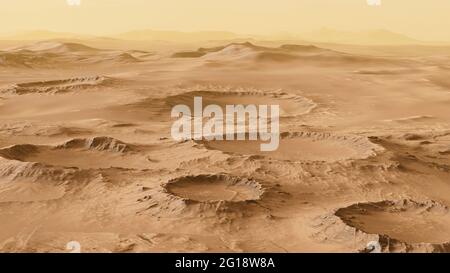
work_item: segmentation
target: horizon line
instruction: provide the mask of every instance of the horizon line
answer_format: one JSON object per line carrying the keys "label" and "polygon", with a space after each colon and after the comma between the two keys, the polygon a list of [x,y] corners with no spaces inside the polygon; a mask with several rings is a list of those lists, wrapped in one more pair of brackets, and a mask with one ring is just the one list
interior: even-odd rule
{"label": "horizon line", "polygon": [[[208,33],[225,33],[238,36],[233,39],[267,39],[282,40],[305,41],[321,43],[340,43],[335,41],[329,41],[310,39],[307,37],[301,37],[306,35],[316,34],[322,31],[328,31],[338,33],[345,33],[354,35],[375,32],[386,33],[399,36],[398,37],[409,41],[410,43],[404,42],[395,42],[392,44],[402,44],[406,45],[410,44],[445,45],[450,44],[450,41],[425,40],[416,38],[409,35],[383,28],[377,28],[361,30],[343,30],[326,27],[321,27],[312,31],[302,32],[278,31],[264,34],[242,33],[236,32],[229,30],[195,30],[191,31],[170,29],[160,29],[148,28],[132,29],[125,31],[106,34],[64,31],[45,29],[35,29],[19,30],[11,32],[0,32],[0,40],[5,41],[16,36],[42,32],[44,35],[47,34],[61,35],[61,37],[47,38],[42,38],[45,40],[50,39],[57,39],[84,38],[82,37],[67,37],[70,36],[89,36],[92,38],[108,38],[120,40],[126,40],[128,39],[117,37],[119,36],[136,32],[145,32],[145,31],[158,33],[176,33],[185,34]],[[355,45],[361,44],[370,45],[370,43],[364,43],[364,41],[354,41]],[[155,40],[149,38],[148,41]],[[210,39],[214,41],[218,39]],[[345,42],[342,44],[350,44]],[[143,41],[148,39],[141,39]]]}

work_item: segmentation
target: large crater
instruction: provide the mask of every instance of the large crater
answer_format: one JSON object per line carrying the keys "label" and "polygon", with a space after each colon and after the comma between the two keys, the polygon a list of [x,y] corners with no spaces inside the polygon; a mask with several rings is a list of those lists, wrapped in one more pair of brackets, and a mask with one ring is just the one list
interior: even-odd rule
{"label": "large crater", "polygon": [[86,139],[72,139],[60,145],[53,146],[49,145],[39,145],[27,144],[15,145],[0,149],[0,157],[11,160],[40,163],[47,165],[63,167],[76,167],[81,169],[104,168],[109,168],[114,167],[143,169],[148,168],[148,162],[145,156],[139,153],[142,148],[110,137],[95,137]]}
{"label": "large crater", "polygon": [[218,105],[225,111],[226,105],[279,105],[280,109],[280,117],[287,117],[301,115],[309,113],[313,109],[315,108],[316,104],[310,100],[301,96],[283,93],[242,92],[229,92],[207,91],[192,91],[168,97],[164,100],[166,104],[171,107],[181,104],[187,105],[192,109],[194,109],[194,97],[202,97],[203,104],[204,108],[208,105]]}
{"label": "large crater", "polygon": [[386,235],[393,239],[406,243],[411,244],[425,243],[430,244],[441,244],[450,242],[450,213],[447,207],[433,201],[422,203],[410,200],[402,200],[397,202],[389,201],[385,201],[374,203],[367,203],[355,204],[338,210],[335,214],[346,224],[364,232],[370,234]]}
{"label": "large crater", "polygon": [[227,105],[241,105],[245,106],[252,105],[258,106],[263,105],[278,105],[280,109],[280,117],[286,118],[298,116],[310,113],[317,106],[312,100],[298,95],[284,93],[248,91],[187,91],[178,94],[159,98],[152,97],[130,104],[118,106],[110,108],[111,113],[120,113],[121,118],[133,119],[133,121],[140,120],[156,119],[162,121],[170,121],[172,108],[178,105],[186,105],[191,109],[193,117],[195,115],[194,110],[194,97],[202,97],[203,110],[209,105],[218,105],[222,110],[225,116]]}
{"label": "large crater", "polygon": [[238,140],[228,141],[224,140],[202,141],[197,142],[202,143],[206,148],[214,150],[219,150],[227,153],[243,155],[260,155],[271,159],[291,161],[323,161],[330,162],[351,159],[357,159],[366,158],[375,155],[376,151],[383,149],[364,137],[345,135],[335,135],[327,133],[301,132],[297,133],[281,133],[279,146],[277,150],[270,152],[261,151],[261,147],[262,141]]}
{"label": "large crater", "polygon": [[259,200],[263,193],[262,186],[257,182],[251,179],[243,178],[221,174],[216,175],[209,175],[187,176],[182,177],[171,180],[165,185],[165,189],[171,194],[181,198],[199,202],[216,202],[220,201],[237,202],[253,200]]}

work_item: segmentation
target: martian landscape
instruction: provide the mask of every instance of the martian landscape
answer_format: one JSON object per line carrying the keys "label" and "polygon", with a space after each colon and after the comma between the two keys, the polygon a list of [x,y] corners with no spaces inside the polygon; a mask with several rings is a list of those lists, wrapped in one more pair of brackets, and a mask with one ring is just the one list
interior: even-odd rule
{"label": "martian landscape", "polygon": [[[380,54],[364,53],[307,44],[287,44],[236,42],[205,48],[160,53],[150,49],[104,49],[81,43],[51,40],[4,48],[0,53],[1,86],[0,93],[0,250],[4,252],[65,252],[66,242],[79,241],[85,252],[362,252],[369,241],[379,241],[385,252],[450,252],[450,109],[450,69],[449,64],[450,48],[440,56],[424,54],[398,56],[386,54],[390,48],[380,48]],[[196,140],[174,141],[170,135],[172,106],[183,103],[192,104],[194,96],[201,96],[207,104],[280,104],[280,145],[275,152],[261,152],[258,141],[215,141]]]}
{"label": "martian landscape", "polygon": [[[78,242],[82,252],[147,253],[163,252],[240,253],[368,252],[367,245],[376,241],[382,252],[450,252],[450,46],[402,41],[393,45],[364,44],[251,37],[230,37],[223,33],[182,33],[181,43],[167,38],[175,33],[152,32],[159,37],[149,40],[137,38],[136,33],[113,37],[76,37],[29,34],[29,38],[0,38],[0,252],[68,252],[68,242]],[[174,139],[171,135],[173,107],[181,104],[193,107],[194,97],[202,97],[204,105],[279,105],[279,147],[272,151],[261,151],[261,140]],[[202,37],[188,42],[182,40],[189,35]],[[390,37],[396,34],[379,32]]]}

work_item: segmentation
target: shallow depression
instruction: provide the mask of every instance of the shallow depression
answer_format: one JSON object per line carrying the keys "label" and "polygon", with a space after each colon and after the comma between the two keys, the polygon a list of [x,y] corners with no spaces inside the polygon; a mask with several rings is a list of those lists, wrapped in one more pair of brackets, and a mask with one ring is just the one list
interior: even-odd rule
{"label": "shallow depression", "polygon": [[344,208],[339,209],[336,213],[347,225],[351,226],[370,234],[376,234],[387,235],[392,238],[407,243],[421,243],[440,244],[450,242],[450,232],[448,228],[450,225],[450,214],[447,207],[432,201],[425,203],[421,203],[410,200],[403,200],[398,202],[386,201],[375,203],[367,203],[357,204]]}
{"label": "shallow depression", "polygon": [[182,198],[200,202],[209,202],[224,201],[237,202],[251,200],[257,200],[261,198],[263,191],[261,186],[258,182],[244,178],[235,177],[226,175],[201,175],[199,176],[190,176],[178,178],[171,181],[166,185],[166,188],[169,193]]}
{"label": "shallow depression", "polygon": [[218,150],[228,153],[244,155],[261,155],[276,160],[299,161],[325,161],[330,162],[348,159],[354,159],[365,158],[374,155],[375,151],[382,148],[370,142],[367,138],[355,136],[350,136],[334,135],[326,133],[310,133],[304,132],[302,133],[285,133],[281,135],[279,146],[275,151],[269,152],[265,152],[261,151],[261,147],[262,141],[251,141],[247,140],[239,141],[223,141],[219,140],[209,141],[201,141],[200,143],[204,144],[207,149]]}
{"label": "shallow depression", "polygon": [[280,115],[284,117],[301,115],[309,113],[317,105],[309,99],[300,96],[281,93],[242,92],[228,92],[206,91],[194,91],[184,93],[166,98],[165,103],[171,107],[181,104],[187,105],[192,109],[194,109],[194,97],[201,97],[204,106],[211,105],[217,105],[224,109],[228,105],[280,105]]}

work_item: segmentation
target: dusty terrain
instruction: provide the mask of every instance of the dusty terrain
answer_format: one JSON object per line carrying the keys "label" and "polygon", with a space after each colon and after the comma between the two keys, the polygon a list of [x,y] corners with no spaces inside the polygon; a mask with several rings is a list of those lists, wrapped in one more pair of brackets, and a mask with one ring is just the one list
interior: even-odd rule
{"label": "dusty terrain", "polygon": [[[79,241],[83,252],[361,252],[370,241],[380,241],[384,252],[450,252],[450,47],[407,46],[387,47],[357,47],[338,45],[296,45],[273,42],[235,43],[225,41],[189,47],[167,45],[160,50],[136,42],[108,47],[103,40],[101,46],[90,41],[54,41],[38,42],[4,42],[0,48],[0,252],[67,252],[66,244],[71,241]],[[172,107],[180,103],[191,104],[195,95],[202,95],[205,104],[279,104],[281,109],[280,128],[282,132],[279,150],[272,152],[261,152],[257,141],[173,141],[170,135]]]}

